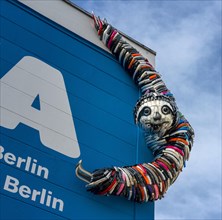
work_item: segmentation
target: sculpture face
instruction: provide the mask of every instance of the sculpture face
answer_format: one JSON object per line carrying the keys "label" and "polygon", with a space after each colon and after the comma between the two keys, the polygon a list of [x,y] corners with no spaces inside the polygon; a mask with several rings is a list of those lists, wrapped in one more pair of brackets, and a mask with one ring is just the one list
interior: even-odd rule
{"label": "sculpture face", "polygon": [[147,132],[151,134],[157,134],[159,137],[164,135],[172,126],[175,119],[174,109],[172,105],[168,102],[164,100],[152,100],[150,101],[145,99],[140,105],[137,109],[138,109],[136,113],[137,117],[137,121],[138,125],[144,129]]}

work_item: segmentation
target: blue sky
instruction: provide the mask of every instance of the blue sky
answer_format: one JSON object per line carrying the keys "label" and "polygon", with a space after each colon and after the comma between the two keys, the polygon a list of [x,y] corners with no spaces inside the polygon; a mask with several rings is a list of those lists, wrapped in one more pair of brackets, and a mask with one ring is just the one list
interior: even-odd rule
{"label": "blue sky", "polygon": [[166,84],[173,93],[176,98],[179,108],[190,122],[195,130],[196,137],[190,159],[187,164],[187,166],[180,175],[178,179],[168,191],[164,199],[156,202],[156,206],[155,213],[156,219],[168,220],[179,219],[192,219],[211,220],[222,219],[221,208],[221,186],[221,103],[221,26],[222,5],[221,1],[194,1],[111,1],[79,1],[73,0],[73,2],[89,12],[93,11],[103,18],[105,17],[113,26],[145,45],[149,47],[157,52],[156,61],[156,69],[161,73]]}

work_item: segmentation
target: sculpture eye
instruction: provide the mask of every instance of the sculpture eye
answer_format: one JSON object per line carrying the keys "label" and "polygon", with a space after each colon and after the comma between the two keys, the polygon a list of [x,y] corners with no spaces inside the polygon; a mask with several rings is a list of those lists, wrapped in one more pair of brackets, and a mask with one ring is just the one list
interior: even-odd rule
{"label": "sculpture eye", "polygon": [[161,109],[162,113],[165,114],[165,115],[170,113],[171,112],[170,108],[166,105],[164,105]]}
{"label": "sculpture eye", "polygon": [[152,110],[148,107],[145,107],[143,110],[143,114],[146,116],[150,115],[151,111]]}

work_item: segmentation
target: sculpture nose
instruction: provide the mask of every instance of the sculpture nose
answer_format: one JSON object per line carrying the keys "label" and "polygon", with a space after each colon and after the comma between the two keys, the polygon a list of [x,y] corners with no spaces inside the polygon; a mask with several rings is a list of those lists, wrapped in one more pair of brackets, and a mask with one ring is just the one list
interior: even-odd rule
{"label": "sculpture nose", "polygon": [[161,116],[159,112],[155,112],[154,117],[153,116],[154,121],[160,120],[161,118]]}

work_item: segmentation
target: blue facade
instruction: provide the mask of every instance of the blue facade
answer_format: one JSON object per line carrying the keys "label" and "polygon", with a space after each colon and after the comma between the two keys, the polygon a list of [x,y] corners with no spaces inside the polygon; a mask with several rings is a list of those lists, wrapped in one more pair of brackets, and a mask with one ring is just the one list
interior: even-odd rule
{"label": "blue facade", "polygon": [[[150,161],[152,157],[150,152],[146,149],[141,132],[134,124],[132,111],[135,103],[139,96],[138,91],[131,79],[111,55],[105,51],[53,22],[42,16],[18,2],[5,0],[1,3],[1,69],[0,73],[1,83],[1,110],[0,115],[1,123],[0,138],[1,154],[0,158],[1,166],[0,190],[1,200],[0,211],[2,219],[128,219],[154,219],[154,203],[137,204],[118,197],[111,197],[96,196],[86,191],[84,183],[75,177],[75,166],[81,158],[84,166],[89,171],[104,167],[130,165],[139,162]],[[19,109],[19,100],[13,100],[14,96],[7,96],[3,91],[3,87],[18,93],[30,100],[30,109],[37,113],[42,111],[42,103],[60,113],[64,111],[63,107],[58,97],[54,97],[56,105],[41,100],[41,94],[32,95],[27,93],[27,90],[13,87],[16,82],[3,80],[15,66],[23,72],[25,77],[36,77],[36,83],[44,85],[51,91],[57,90],[67,96],[71,114],[65,113],[69,119],[73,121],[80,152],[80,157],[70,157],[46,146],[40,136],[40,132],[36,127],[42,127],[46,130],[62,135],[61,131],[44,125],[37,121],[10,109],[6,109],[2,100],[13,102]],[[17,65],[25,60],[34,60],[50,67],[60,73],[64,81],[64,86],[60,87],[43,77],[39,77]],[[4,125],[3,111],[6,111],[16,118],[22,118],[21,122],[14,128],[9,128]],[[29,124],[39,124],[34,127]],[[72,138],[67,134],[66,139]]]}

